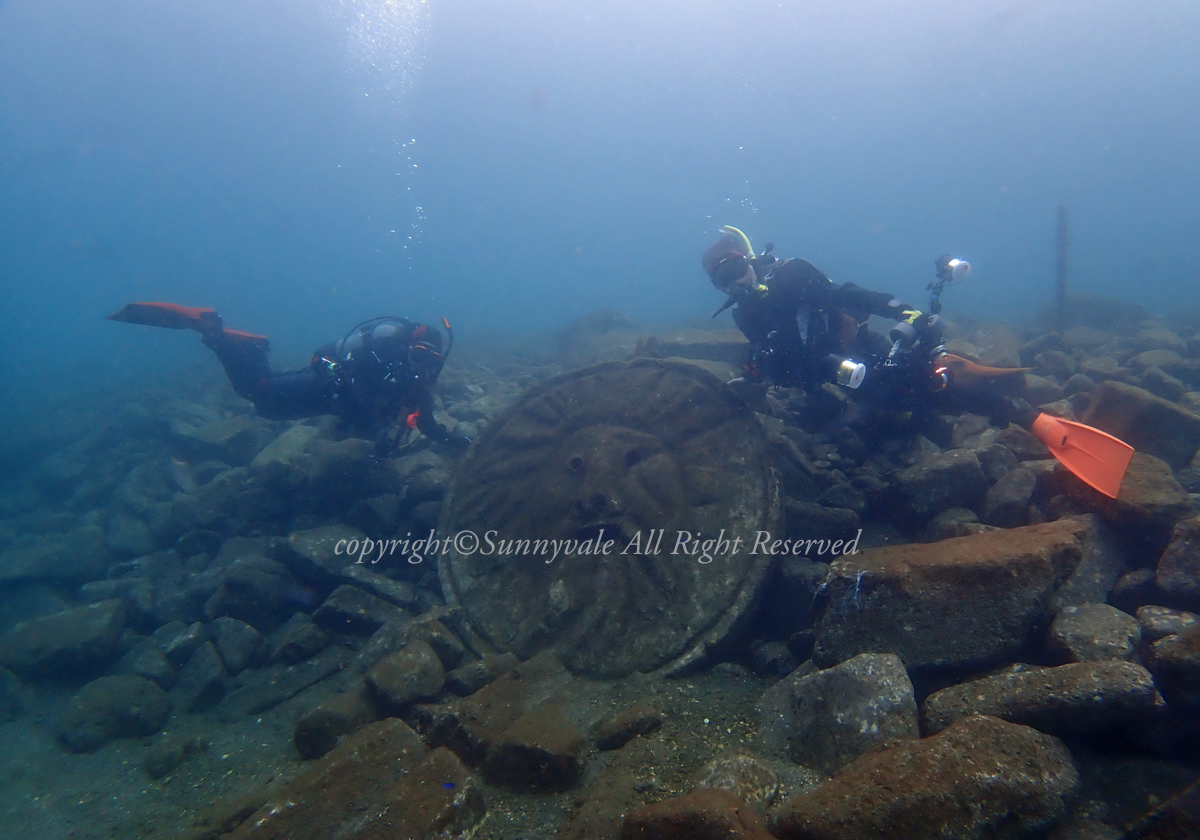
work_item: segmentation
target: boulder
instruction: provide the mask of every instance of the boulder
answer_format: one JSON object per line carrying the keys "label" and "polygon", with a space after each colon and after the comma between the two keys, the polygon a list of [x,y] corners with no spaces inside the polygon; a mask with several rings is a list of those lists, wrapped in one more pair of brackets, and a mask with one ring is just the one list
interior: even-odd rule
{"label": "boulder", "polygon": [[951,507],[973,507],[982,501],[987,491],[987,482],[977,454],[971,449],[952,449],[896,473],[893,481],[904,515],[918,523],[926,522],[939,512]]}
{"label": "boulder", "polygon": [[[574,783],[573,775],[582,767],[582,744],[576,745],[574,733],[581,733],[597,723],[601,712],[599,697],[606,696],[604,684],[586,682],[571,675],[551,652],[546,651],[520,664],[471,696],[446,703],[414,705],[407,716],[420,730],[440,743],[445,743],[470,763],[483,763],[495,744],[506,744],[494,757],[493,768],[526,766],[519,784],[561,789],[562,784]],[[556,763],[545,774],[538,776],[535,764],[539,756]],[[548,740],[539,742],[538,720],[547,725]],[[555,707],[542,718],[537,715],[538,710]]]}
{"label": "boulder", "polygon": [[375,632],[357,656],[356,667],[363,672],[388,654],[401,649],[413,641],[420,640],[427,642],[432,647],[447,670],[459,667],[466,657],[466,650],[461,640],[444,625],[440,619],[450,617],[452,609],[440,608],[416,618],[405,617],[389,621]]}
{"label": "boulder", "polygon": [[208,749],[208,742],[200,736],[176,734],[168,734],[159,739],[151,748],[143,761],[143,768],[151,779],[160,779],[177,769],[190,757],[203,753]]}
{"label": "boulder", "polygon": [[1200,417],[1141,388],[1116,382],[1106,382],[1098,388],[1082,421],[1116,436],[1140,451],[1160,458],[1176,469],[1189,465],[1200,446]]}
{"label": "boulder", "polygon": [[993,484],[1018,467],[1019,462],[1013,450],[999,443],[994,444],[976,452],[988,482]]}
{"label": "boulder", "polygon": [[417,700],[431,700],[437,697],[445,683],[445,672],[435,652],[428,643],[418,640],[410,643],[401,650],[382,659],[366,672],[365,679],[383,705],[393,709],[399,709]]}
{"label": "boulder", "polygon": [[765,693],[759,705],[761,738],[772,753],[785,755],[791,761],[826,775],[833,775],[852,760],[892,739],[919,737],[917,711],[912,684],[899,657],[891,654],[860,654],[832,668],[805,675],[795,675],[779,682]]}
{"label": "boulder", "polygon": [[1056,592],[1051,601],[1051,609],[1056,613],[1065,607],[1105,603],[1116,582],[1127,568],[1126,552],[1111,528],[1094,514],[1088,514],[1077,518],[1088,527],[1083,540],[1083,558],[1067,580]]}
{"label": "boulder", "polygon": [[1066,607],[1055,616],[1048,633],[1047,645],[1051,653],[1062,661],[1075,662],[1133,659],[1141,640],[1141,630],[1138,619],[1108,604],[1087,604]]}
{"label": "boulder", "polygon": [[76,529],[62,537],[49,536],[28,547],[13,548],[0,552],[0,585],[23,580],[68,581],[85,582],[103,577],[113,558],[105,542],[105,531],[98,526],[91,525]]}
{"label": "boulder", "polygon": [[523,790],[562,791],[573,786],[583,772],[586,741],[582,733],[569,719],[561,704],[552,702],[524,714],[499,733],[489,746],[483,761],[483,771],[490,781]]}
{"label": "boulder", "polygon": [[150,679],[168,692],[174,685],[178,672],[175,664],[157,647],[151,643],[145,643],[136,647],[123,656],[116,669],[120,673],[130,673]]}
{"label": "boulder", "polygon": [[149,554],[157,548],[157,541],[145,522],[137,517],[123,511],[119,511],[109,518],[105,532],[105,544],[109,549],[117,554],[131,557]]}
{"label": "boulder", "polygon": [[196,426],[180,421],[174,423],[172,429],[175,444],[179,451],[186,456],[198,460],[215,460],[234,465],[244,465],[250,462],[262,447],[265,435],[259,420],[244,415],[216,420]]}
{"label": "boulder", "polygon": [[74,676],[76,671],[94,668],[111,660],[115,652],[115,644],[125,626],[126,611],[120,600],[110,600],[87,606],[66,610],[21,623],[0,637],[0,665],[23,675],[41,677],[55,675]]}
{"label": "boulder", "polygon": [[0,586],[0,631],[6,631],[19,623],[67,609],[71,607],[52,587],[46,584],[27,581],[23,582],[7,582]]}
{"label": "boulder", "polygon": [[170,703],[165,692],[155,682],[136,675],[121,675],[100,678],[88,684],[73,698],[58,725],[57,736],[65,748],[72,752],[91,752],[110,740],[146,736],[158,731],[170,713]]}
{"label": "boulder", "polygon": [[621,749],[628,741],[640,735],[647,735],[660,727],[663,721],[663,712],[658,702],[651,697],[645,697],[632,704],[598,726],[592,736],[597,748],[604,751]]}
{"label": "boulder", "polygon": [[[755,814],[762,815],[771,807],[784,787],[780,774],[770,763],[754,756],[736,752],[721,755],[711,761],[693,776],[696,782],[696,788],[726,791],[734,795],[752,810]],[[793,782],[795,774],[789,773],[789,782]],[[796,793],[795,785],[790,785]]]}
{"label": "boulder", "polygon": [[1142,374],[1140,381],[1140,386],[1157,396],[1174,403],[1178,402],[1188,390],[1187,386],[1180,380],[1157,367],[1148,367]]}
{"label": "boulder", "polygon": [[473,694],[519,664],[520,660],[512,653],[487,655],[481,659],[456,668],[447,673],[445,688],[453,694],[463,697]]}
{"label": "boulder", "polygon": [[1156,572],[1156,582],[1158,589],[1170,603],[1192,610],[1200,610],[1200,518],[1191,518],[1176,524],[1169,544],[1159,560]]}
{"label": "boulder", "polygon": [[220,700],[227,690],[229,675],[213,642],[204,642],[195,651],[180,671],[174,691],[178,708],[186,714],[201,711],[210,707]]}
{"label": "boulder", "polygon": [[1023,397],[1032,405],[1038,406],[1055,402],[1064,398],[1064,389],[1052,378],[1040,376],[1030,373],[1024,374],[1025,386]]}
{"label": "boulder", "polygon": [[346,691],[322,702],[301,717],[294,728],[293,741],[302,759],[311,760],[325,755],[346,737],[362,727],[383,717],[374,692],[363,680],[358,679],[349,686]]}
{"label": "boulder", "polygon": [[932,544],[912,544],[873,549],[835,561],[818,600],[819,616],[814,661],[821,666],[835,665],[860,653],[896,653],[908,668],[984,666],[1008,661],[1049,622],[1051,598],[1080,564],[1090,528],[1087,520],[1066,519],[1048,523],[959,537]]}
{"label": "boulder", "polygon": [[267,642],[270,661],[292,664],[308,659],[325,649],[329,643],[328,635],[305,613],[296,613],[271,634]]}
{"label": "boulder", "polygon": [[245,555],[239,557],[225,569],[219,588],[204,605],[205,615],[211,619],[226,616],[238,619],[263,632],[269,632],[281,624],[293,612],[296,596],[304,593],[283,564],[260,555]]}
{"label": "boulder", "polygon": [[[366,534],[354,528],[338,524],[313,529],[293,532],[288,536],[288,549],[281,558],[297,579],[327,592],[344,582],[341,572],[348,564],[352,564],[360,555]],[[378,559],[378,554],[371,552],[364,558],[364,562],[371,562]],[[348,556],[346,547],[352,544],[356,550],[355,557]]]}
{"label": "boulder", "polygon": [[627,816],[621,828],[620,840],[637,840],[641,838],[654,838],[658,840],[773,840],[758,816],[737,797],[724,790],[702,789],[639,808]]}
{"label": "boulder", "polygon": [[322,431],[317,427],[304,424],[298,424],[290,427],[255,455],[250,464],[250,471],[265,485],[271,487],[292,487],[304,485],[313,460],[307,453],[312,443],[320,437]]}
{"label": "boulder", "polygon": [[406,611],[415,612],[420,611],[420,605],[415,588],[411,582],[395,580],[373,571],[365,565],[354,564],[344,567],[341,574],[343,579],[366,592]]}
{"label": "boulder", "polygon": [[355,586],[344,584],[333,591],[313,614],[314,621],[327,631],[370,635],[390,621],[403,619],[406,615],[403,610]]}
{"label": "boulder", "polygon": [[1165,637],[1155,642],[1151,647],[1147,660],[1156,682],[1173,709],[1193,715],[1200,713],[1200,625],[1192,625],[1179,634]]}
{"label": "boulder", "polygon": [[238,681],[239,687],[225,695],[217,707],[218,718],[225,721],[233,721],[244,715],[257,714],[273,707],[293,697],[305,689],[337,673],[345,668],[350,658],[347,649],[331,644],[313,658],[291,665],[276,664],[252,671],[243,672]]}
{"label": "boulder", "polygon": [[198,621],[186,626],[182,621],[174,621],[158,627],[150,637],[150,641],[161,650],[170,661],[176,665],[181,665],[188,661],[197,648],[211,638],[206,626]]}
{"label": "boulder", "polygon": [[1149,671],[1133,662],[1108,661],[1076,663],[1050,668],[1015,667],[1007,672],[943,689],[930,695],[921,707],[922,728],[928,732],[938,732],[956,721],[972,715],[989,715],[1063,737],[1100,732],[1120,726],[1143,724],[1165,707]]}
{"label": "boulder", "polygon": [[0,723],[15,720],[34,707],[34,697],[31,689],[22,683],[19,677],[8,669],[0,668]]}
{"label": "boulder", "polygon": [[120,599],[125,605],[129,624],[138,627],[154,626],[154,608],[158,600],[155,586],[150,579],[138,577],[124,577],[94,581],[80,586],[79,601],[86,604],[116,599]]}
{"label": "boulder", "polygon": [[985,523],[996,526],[1009,528],[1021,526],[1026,523],[1030,503],[1037,484],[1037,476],[1033,471],[1023,468],[1017,468],[1006,473],[987,491],[982,518]]}
{"label": "boulder", "polygon": [[1174,477],[1168,464],[1158,458],[1143,452],[1134,452],[1116,498],[1109,498],[1088,486],[1059,465],[1056,476],[1068,494],[1096,511],[1113,524],[1138,532],[1143,539],[1156,543],[1160,548],[1165,545],[1174,524],[1193,513],[1191,497]]}
{"label": "boulder", "polygon": [[223,616],[215,619],[213,623],[217,636],[217,649],[230,674],[235,675],[248,666],[259,662],[265,654],[265,641],[262,635],[254,628],[246,623],[233,618]]}
{"label": "boulder", "polygon": [[1167,636],[1179,634],[1200,622],[1200,615],[1193,613],[1159,606],[1147,605],[1137,609],[1136,616],[1141,628],[1143,642],[1151,644]]}
{"label": "boulder", "polygon": [[230,840],[324,840],[333,836],[347,840],[379,840],[402,837],[414,840],[466,840],[487,811],[479,785],[452,752],[441,748],[430,752],[410,728],[400,720],[392,718],[364,727],[320,759],[266,803],[229,836]]}
{"label": "boulder", "polygon": [[960,840],[1019,840],[1042,835],[1066,816],[1068,803],[1080,788],[1080,778],[1068,751],[1059,740],[1026,727],[975,715],[930,738],[901,742],[889,749],[864,756],[823,787],[788,800],[774,815],[771,833],[782,840],[840,840],[869,837],[878,840],[909,840],[916,837],[953,838]]}

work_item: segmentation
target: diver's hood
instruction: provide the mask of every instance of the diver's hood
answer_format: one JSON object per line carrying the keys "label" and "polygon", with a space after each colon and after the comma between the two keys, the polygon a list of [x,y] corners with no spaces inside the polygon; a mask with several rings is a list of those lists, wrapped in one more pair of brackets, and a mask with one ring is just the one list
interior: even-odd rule
{"label": "diver's hood", "polygon": [[744,242],[741,238],[731,234],[726,234],[707,248],[702,257],[702,264],[705,271],[711,278],[713,270],[719,262],[732,254],[741,254],[750,258],[754,257],[747,250]]}

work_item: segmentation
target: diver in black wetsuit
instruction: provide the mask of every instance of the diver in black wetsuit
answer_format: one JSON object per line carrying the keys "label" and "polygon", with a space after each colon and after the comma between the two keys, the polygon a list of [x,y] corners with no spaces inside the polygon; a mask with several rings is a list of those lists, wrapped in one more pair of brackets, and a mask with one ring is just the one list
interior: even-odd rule
{"label": "diver in black wetsuit", "polygon": [[138,303],[129,305],[108,319],[165,327],[195,329],[221,362],[237,395],[254,402],[258,414],[269,419],[296,419],[323,414],[337,415],[352,434],[377,438],[376,456],[389,455],[404,432],[415,426],[433,441],[461,450],[471,442],[467,437],[450,434],[434,417],[433,390],[450,348],[445,346],[439,329],[396,317],[378,317],[355,326],[341,341],[317,349],[308,368],[273,373],[268,362],[269,343],[266,337],[224,328],[219,316],[212,309],[197,309],[162,303]]}
{"label": "diver in black wetsuit", "polygon": [[[937,283],[931,283],[930,315],[884,293],[872,292],[850,283],[837,285],[808,262],[800,259],[776,261],[770,245],[756,256],[745,233],[725,226],[724,236],[705,251],[701,262],[712,283],[729,298],[713,317],[735,304],[734,320],[752,345],[745,380],[787,386],[802,385],[810,392],[831,381],[857,389],[870,372],[871,383],[858,401],[930,417],[935,410],[967,410],[988,415],[1000,427],[1013,423],[1033,433],[1066,468],[1098,492],[1115,499],[1134,449],[1096,428],[1045,413],[1021,399],[1006,395],[1000,384],[1027,370],[988,367],[945,352],[939,315],[943,287],[969,277],[970,264],[944,255],[936,261]],[[866,330],[866,319],[873,314],[897,320],[887,339]],[[800,332],[798,317],[807,308],[807,332]]]}
{"label": "diver in black wetsuit", "polygon": [[[932,350],[941,344],[939,321],[886,293],[874,292],[849,283],[836,285],[822,272],[804,259],[776,260],[769,245],[761,255],[755,255],[744,233],[726,226],[724,236],[705,251],[701,263],[715,287],[730,297],[716,314],[734,305],[734,321],[750,342],[750,359],[746,367],[746,379],[787,387],[802,386],[811,391],[825,382],[836,382],[857,389],[869,369],[888,358],[898,338],[904,347],[918,341]],[[871,314],[897,320],[891,341],[865,327]],[[807,329],[802,334],[798,317],[807,310]]]}

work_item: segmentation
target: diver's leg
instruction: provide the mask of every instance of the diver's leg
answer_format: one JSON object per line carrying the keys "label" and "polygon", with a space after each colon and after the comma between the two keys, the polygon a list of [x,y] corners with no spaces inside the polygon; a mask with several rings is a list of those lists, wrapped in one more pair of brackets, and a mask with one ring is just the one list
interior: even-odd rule
{"label": "diver's leg", "polygon": [[268,419],[296,419],[332,412],[332,381],[309,368],[277,373],[271,371],[268,358],[269,345],[267,339],[223,331],[206,333],[202,341],[214,351],[224,368],[231,384],[238,395],[253,402],[259,415]]}
{"label": "diver's leg", "polygon": [[202,342],[213,351],[221,363],[233,388],[239,396],[257,403],[272,375],[268,359],[269,345],[266,339],[248,340],[228,333],[219,328],[202,332]]}

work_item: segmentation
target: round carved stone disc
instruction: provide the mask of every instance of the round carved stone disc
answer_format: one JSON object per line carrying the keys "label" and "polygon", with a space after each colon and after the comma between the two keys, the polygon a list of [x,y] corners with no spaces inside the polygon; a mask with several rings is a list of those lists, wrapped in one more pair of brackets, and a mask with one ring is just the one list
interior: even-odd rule
{"label": "round carved stone disc", "polygon": [[[472,629],[493,646],[525,658],[550,647],[576,673],[608,678],[659,669],[680,670],[700,660],[745,619],[767,575],[771,558],[762,552],[750,554],[757,532],[777,527],[779,507],[777,483],[762,429],[750,408],[713,374],[691,364],[644,359],[602,364],[564,374],[537,385],[490,423],[458,470],[442,508],[437,536],[459,540],[439,558],[439,574],[448,602],[461,606]],[[693,544],[679,542],[684,531],[697,540],[723,537],[729,542],[690,554]]]}

